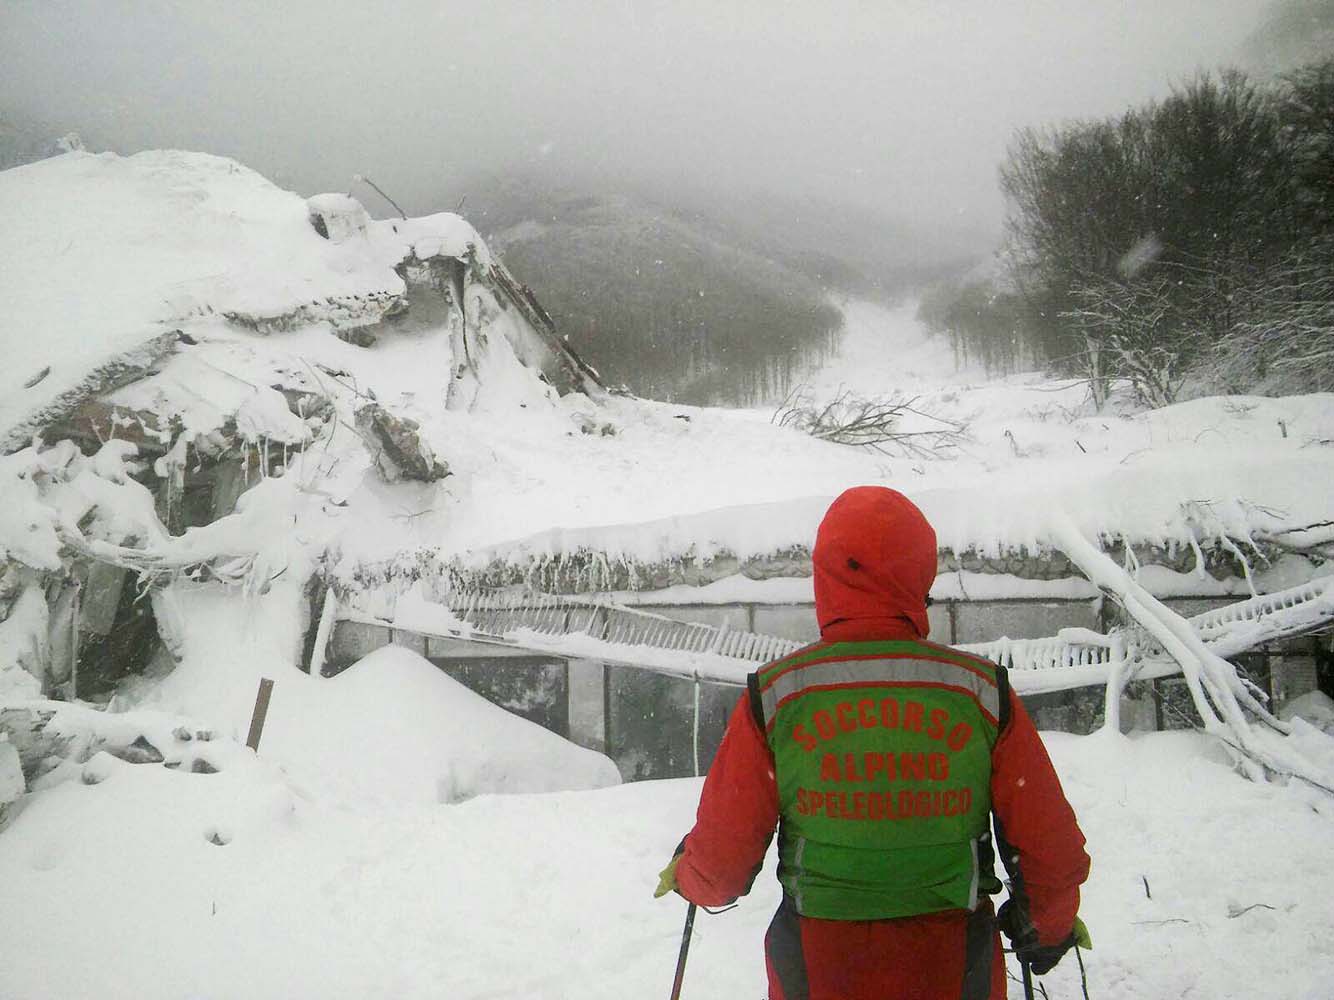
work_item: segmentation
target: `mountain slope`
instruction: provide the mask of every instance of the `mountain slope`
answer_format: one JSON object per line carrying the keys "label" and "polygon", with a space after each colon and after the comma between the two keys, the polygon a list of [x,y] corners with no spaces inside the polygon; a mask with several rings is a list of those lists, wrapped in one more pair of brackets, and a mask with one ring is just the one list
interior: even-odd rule
{"label": "mountain slope", "polygon": [[640,395],[695,402],[750,402],[780,395],[794,366],[826,352],[842,318],[827,299],[827,284],[647,200],[625,195],[582,195],[501,184],[494,199],[507,207],[470,206],[468,213],[485,229],[514,272],[523,275],[577,351],[595,366],[610,384],[624,384]]}

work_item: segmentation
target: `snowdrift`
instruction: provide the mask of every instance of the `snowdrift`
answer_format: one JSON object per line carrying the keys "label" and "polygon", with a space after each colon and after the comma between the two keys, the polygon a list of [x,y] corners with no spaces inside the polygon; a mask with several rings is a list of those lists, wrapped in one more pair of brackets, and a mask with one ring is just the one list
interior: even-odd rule
{"label": "snowdrift", "polygon": [[[0,944],[6,995],[21,1000],[95,995],[110,1000],[177,1000],[181,997],[455,997],[624,998],[669,988],[685,909],[678,899],[652,900],[656,874],[693,821],[700,781],[647,782],[588,792],[482,797],[455,806],[346,811],[293,793],[274,766],[243,752],[214,775],[99,760],[96,784],[71,779],[36,793],[2,836],[0,926],[34,931]],[[1334,977],[1334,957],[1318,930],[1334,924],[1334,878],[1329,869],[1330,821],[1299,788],[1247,783],[1222,764],[1213,745],[1194,733],[1137,737],[1044,737],[1089,841],[1094,864],[1080,907],[1096,945],[1085,957],[1091,995],[1110,1000],[1206,995],[1222,999],[1313,1000]],[[765,989],[761,939],[779,896],[772,857],[738,910],[697,920],[685,987],[694,996],[762,996]],[[1052,998],[1081,995],[1073,956],[1044,980]]]}
{"label": "snowdrift", "polygon": [[[872,475],[854,481],[878,482],[908,492],[936,529],[942,551],[993,561],[1052,552],[1055,515],[1067,511],[1087,537],[1172,552],[1198,553],[1197,576],[1206,577],[1205,549],[1220,544],[1272,543],[1277,549],[1326,541],[1330,508],[1328,492],[1312,488],[1313,482],[1334,482],[1334,394],[1274,399],[1215,396],[1148,413],[1079,418],[1057,428],[1005,408],[973,428],[980,441],[974,455],[923,466],[910,480]],[[784,552],[809,549],[818,523],[834,492],[622,523],[555,528],[524,538],[471,550],[459,561],[467,571],[538,570],[565,562],[590,564],[588,589],[614,589],[622,579],[606,573],[600,586],[593,562],[650,567],[675,560],[705,565],[714,561],[778,561]],[[785,439],[775,434],[774,446],[764,453],[771,470],[766,478],[755,471],[751,493],[762,492],[800,459],[781,450]],[[1006,436],[1038,441],[1036,422],[1046,439],[1033,454],[1012,454]],[[1267,568],[1267,559],[1250,549],[1256,570]],[[808,486],[818,483],[818,473],[800,480]]]}
{"label": "snowdrift", "polygon": [[171,596],[185,625],[183,661],[162,678],[147,678],[124,690],[111,707],[131,711],[144,708],[196,719],[238,742],[245,738],[260,677],[276,681],[262,742],[263,758],[283,768],[297,786],[322,801],[343,802],[365,808],[459,802],[477,795],[605,787],[621,780],[614,764],[605,756],[577,746],[480,698],[418,655],[400,647],[385,647],[332,678],[312,677],[293,666],[301,635],[300,595],[289,588],[275,587],[266,595],[248,598],[214,587],[175,587]]}
{"label": "snowdrift", "polygon": [[615,766],[606,756],[580,747],[481,698],[413,652],[392,646],[376,651],[337,676],[307,685],[294,702],[282,705],[287,716],[275,727],[265,755],[288,762],[304,787],[318,789],[324,799],[368,804],[457,803],[484,794],[508,794],[602,788],[621,782]]}

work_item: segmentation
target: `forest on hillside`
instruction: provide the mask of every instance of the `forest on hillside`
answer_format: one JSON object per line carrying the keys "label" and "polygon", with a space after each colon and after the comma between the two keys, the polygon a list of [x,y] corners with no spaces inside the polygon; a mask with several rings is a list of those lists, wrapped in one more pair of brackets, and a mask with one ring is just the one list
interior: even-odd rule
{"label": "forest on hillside", "polygon": [[930,328],[949,336],[958,354],[1000,372],[1035,365],[1087,379],[1099,406],[1115,380],[1125,380],[1145,405],[1163,406],[1191,391],[1283,393],[1334,389],[1334,57],[1325,57],[1263,82],[1236,70],[1200,75],[1174,88],[1167,98],[1128,109],[1119,116],[1023,130],[1015,136],[999,175],[1009,209],[1005,243],[993,276],[936,286],[923,299],[920,315]]}
{"label": "forest on hillside", "polygon": [[614,182],[587,178],[566,184],[515,174],[499,180],[479,178],[469,185],[465,212],[520,279],[530,286],[573,346],[610,383],[644,396],[699,404],[756,405],[781,401],[800,378],[837,348],[843,320],[835,301],[848,294],[885,301],[960,266],[972,250],[965,236],[925,238],[888,219],[872,226],[866,213],[826,204],[789,202],[759,194],[727,198],[704,191],[674,190],[669,198],[638,191],[614,193]]}
{"label": "forest on hillside", "polygon": [[601,196],[562,202],[543,222],[531,218],[494,235],[494,243],[511,269],[533,288],[563,334],[611,385],[623,385],[640,395],[684,402],[750,404],[782,396],[793,374],[833,350],[843,316],[828,300],[828,288],[816,279],[754,252],[712,238],[666,212],[648,212],[622,198]]}
{"label": "forest on hillside", "polygon": [[753,404],[783,395],[794,372],[831,351],[843,319],[819,281],[754,252],[714,240],[668,214],[637,211],[612,196],[561,204],[554,220],[526,222],[499,234],[496,243],[511,269],[533,287],[564,336],[613,385],[624,385],[639,395],[697,403]]}

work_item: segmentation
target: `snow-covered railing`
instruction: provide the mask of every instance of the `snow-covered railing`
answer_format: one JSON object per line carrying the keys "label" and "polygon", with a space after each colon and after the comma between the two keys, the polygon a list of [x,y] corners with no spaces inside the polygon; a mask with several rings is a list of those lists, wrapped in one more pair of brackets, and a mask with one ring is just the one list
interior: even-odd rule
{"label": "snow-covered railing", "polygon": [[1007,668],[1012,686],[1022,694],[1039,693],[1105,683],[1114,668],[1126,664],[1126,645],[1119,635],[1107,636],[1085,629],[1063,629],[1056,636],[1033,639],[1001,639],[983,643],[956,644],[956,648],[993,661]]}
{"label": "snow-covered railing", "polygon": [[[529,592],[449,593],[443,603],[401,600],[393,617],[339,603],[332,614],[339,620],[357,622],[425,636],[520,648],[567,658],[594,659],[611,664],[635,667],[697,680],[733,685],[744,684],[746,674],[763,664],[801,648],[801,642],[721,625],[684,622],[661,615],[593,600]],[[325,660],[324,644],[317,643],[312,665],[316,670]]]}
{"label": "snow-covered railing", "polygon": [[1334,620],[1334,574],[1291,588],[1222,607],[1187,619],[1204,642],[1224,657],[1234,655],[1258,644],[1312,631]]}
{"label": "snow-covered railing", "polygon": [[743,687],[746,675],[763,664],[798,649],[800,642],[728,627],[685,622],[634,609],[554,595],[528,593],[510,594],[474,593],[448,596],[445,604],[412,603],[390,619],[336,605],[336,598],[327,598],[310,667],[314,676],[322,665],[334,618],[409,632],[429,638],[452,639],[552,654],[569,659],[589,659],[682,677],[693,683],[692,745],[695,775],[701,774],[701,685],[705,682]]}
{"label": "snow-covered railing", "polygon": [[801,643],[779,637],[728,627],[678,621],[658,614],[607,603],[555,595],[531,593],[508,595],[473,593],[450,599],[447,605],[454,616],[482,633],[504,636],[520,628],[544,636],[564,636],[579,632],[615,645],[640,646],[684,653],[704,653],[762,664],[800,648]]}
{"label": "snow-covered railing", "polygon": [[[800,642],[729,627],[686,622],[604,601],[523,591],[479,592],[449,592],[441,604],[421,604],[415,614],[390,618],[340,606],[336,617],[436,637],[515,646],[555,655],[592,659],[725,684],[741,684],[747,671],[800,648]],[[1006,666],[1016,692],[1032,694],[1103,684],[1135,665],[1134,677],[1148,679],[1180,673],[1180,667],[1138,626],[1108,636],[1086,629],[1064,629],[1053,637],[960,644],[955,647]],[[1207,646],[1223,656],[1234,656],[1261,643],[1313,631],[1334,621],[1334,575],[1206,612],[1187,620]],[[420,615],[422,607],[436,609],[440,614]]]}
{"label": "snow-covered railing", "polygon": [[[959,644],[957,648],[992,660],[1008,668],[1012,685],[1020,693],[1039,693],[1105,683],[1113,673],[1137,664],[1136,679],[1151,679],[1181,673],[1180,667],[1139,625],[1108,636],[1084,629],[1064,629],[1054,637],[1020,640],[1006,638],[984,643]],[[1313,631],[1334,622],[1334,576],[1328,576],[1282,591],[1231,604],[1196,615],[1186,620],[1207,647],[1221,657],[1232,657],[1264,643]]]}
{"label": "snow-covered railing", "polygon": [[[445,595],[445,601],[401,600],[392,618],[339,604],[331,591],[321,619],[311,665],[313,674],[322,666],[334,618],[432,637],[528,650],[569,659],[586,659],[681,677],[694,683],[694,750],[696,774],[700,773],[700,698],[702,682],[740,686],[756,667],[800,648],[797,641],[748,631],[680,621],[646,611],[585,599],[528,592],[464,592]],[[1182,673],[1180,658],[1169,654],[1139,625],[1104,635],[1084,628],[1063,629],[1054,637],[961,644],[956,647],[1007,667],[1012,688],[1022,695],[1106,684],[1110,707],[1127,679],[1148,679]],[[1334,622],[1334,580],[1333,576],[1217,609],[1180,622],[1215,656],[1232,656],[1267,641],[1310,632]]]}

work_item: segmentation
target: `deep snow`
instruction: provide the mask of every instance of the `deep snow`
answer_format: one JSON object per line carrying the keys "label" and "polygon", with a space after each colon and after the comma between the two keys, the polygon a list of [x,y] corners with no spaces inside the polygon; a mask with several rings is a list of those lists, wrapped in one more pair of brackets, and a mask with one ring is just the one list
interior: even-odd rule
{"label": "deep snow", "polygon": [[149,709],[197,717],[231,739],[244,741],[261,676],[276,681],[262,745],[264,759],[284,768],[296,788],[324,803],[349,805],[364,811],[382,807],[457,802],[480,794],[553,791],[618,784],[621,776],[608,758],[575,745],[488,702],[445,675],[418,654],[395,646],[376,651],[334,679],[310,675],[294,667],[293,649],[299,649],[300,593],[277,585],[262,597],[242,597],[216,587],[187,585],[175,587],[172,596],[186,625],[183,662],[163,678],[149,678],[123,690],[111,707],[117,711]]}
{"label": "deep snow", "polygon": [[[221,771],[211,775],[121,762],[102,754],[35,795],[4,834],[0,862],[0,995],[7,999],[258,1000],[286,998],[607,998],[667,994],[686,908],[677,898],[651,899],[657,872],[692,821],[700,780],[645,782],[593,791],[483,796],[455,805],[331,802],[299,792],[269,756],[216,740],[206,745]],[[1202,736],[1191,733],[1045,737],[1085,831],[1094,863],[1082,908],[1096,947],[1086,958],[1092,996],[1105,1000],[1182,997],[1317,1000],[1334,980],[1334,875],[1327,862],[1334,840],[1330,811],[1298,789],[1253,784],[1232,773]],[[761,936],[778,898],[771,857],[751,896],[728,914],[698,918],[684,997],[762,997],[764,988]],[[377,755],[375,727],[343,726],[344,756],[393,789],[392,763]],[[1079,996],[1073,956],[1044,981],[1053,998]],[[422,689],[396,676],[375,688],[387,704],[421,696]],[[349,712],[366,701],[354,677],[325,681]],[[272,708],[274,725],[292,710],[279,687]],[[305,767],[333,766],[312,743]]]}

